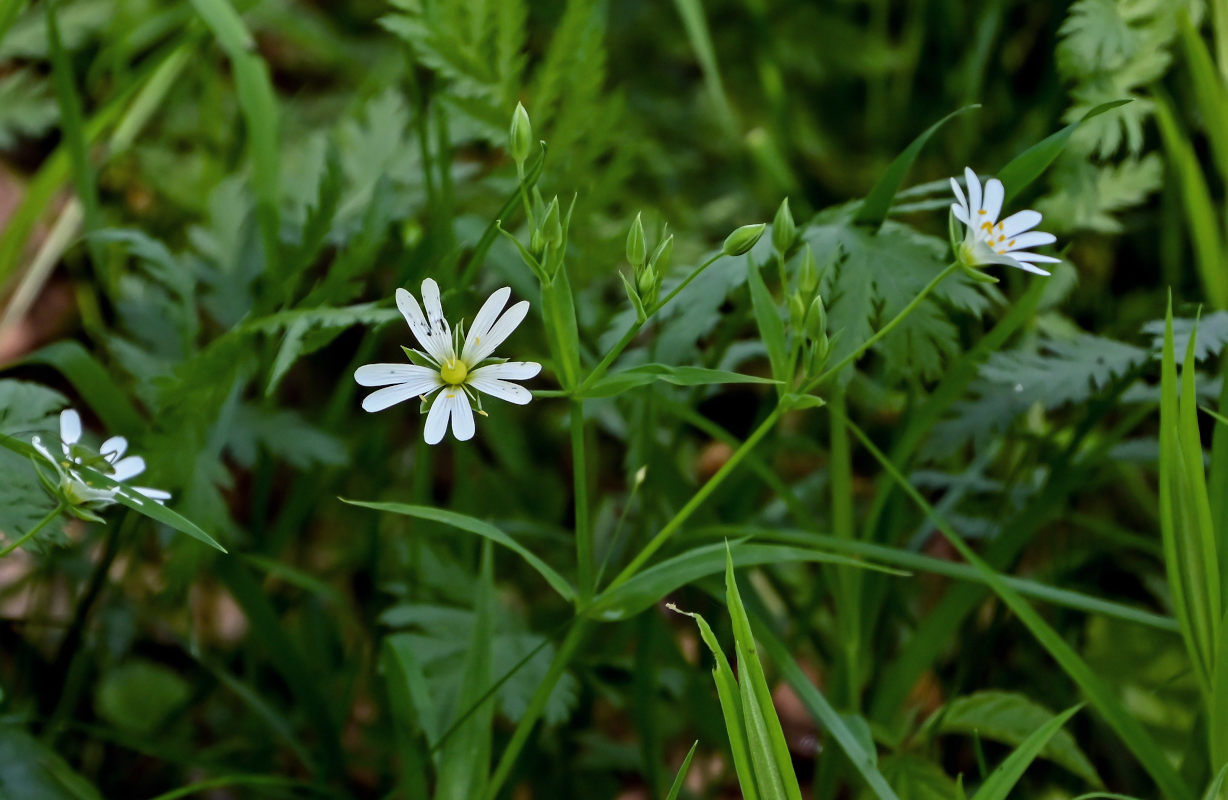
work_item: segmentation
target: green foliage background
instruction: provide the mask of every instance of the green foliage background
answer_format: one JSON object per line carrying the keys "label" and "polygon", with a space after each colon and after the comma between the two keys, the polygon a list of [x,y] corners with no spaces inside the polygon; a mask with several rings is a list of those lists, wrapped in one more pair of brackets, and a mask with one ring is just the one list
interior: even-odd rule
{"label": "green foliage background", "polygon": [[[1228,437],[1195,403],[1223,414],[1220,358],[1227,341],[1228,3],[1176,0],[785,2],[781,0],[463,0],[11,0],[0,9],[0,434],[55,439],[59,410],[75,406],[95,435],[124,434],[149,463],[142,481],[173,491],[172,515],[114,507],[101,525],[58,516],[0,564],[0,797],[748,797],[885,798],[1158,796],[1217,800],[1228,755],[1228,619],[1220,586],[1195,574],[1228,576]],[[391,295],[438,280],[451,318],[468,317],[500,285],[534,305],[503,354],[546,364],[526,408],[492,401],[473,441],[425,446],[415,403],[365,415],[353,368],[398,359],[410,339]],[[1064,259],[1047,280],[999,268],[993,285],[947,266],[948,182],[970,164],[982,175],[1018,175],[1009,205],[1040,209]],[[517,102],[528,108],[536,141],[525,182],[572,211],[551,290],[510,240],[532,244],[507,128]],[[56,509],[21,451],[0,450],[0,531],[10,543]],[[672,261],[644,330],[616,272],[636,280],[623,243],[638,212],[650,250],[673,234]],[[831,337],[826,363],[798,378],[811,342],[789,305],[813,258]],[[744,257],[720,257],[721,240],[737,226],[770,221],[787,195],[800,238],[774,250],[771,231]],[[1210,645],[1189,617],[1200,602],[1216,617]],[[665,609],[665,599],[707,618],[699,630]],[[738,728],[764,723],[739,761]],[[1176,365],[1185,370],[1177,437]],[[960,108],[913,152],[917,136]]]}

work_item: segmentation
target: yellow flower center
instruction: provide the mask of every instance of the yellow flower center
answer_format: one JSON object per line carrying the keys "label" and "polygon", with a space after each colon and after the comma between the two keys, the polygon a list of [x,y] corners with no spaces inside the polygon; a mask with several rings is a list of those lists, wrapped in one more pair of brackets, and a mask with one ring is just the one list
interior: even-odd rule
{"label": "yellow flower center", "polygon": [[444,382],[449,385],[459,385],[463,384],[468,374],[468,369],[465,363],[459,359],[452,359],[443,363],[440,372],[441,377]]}

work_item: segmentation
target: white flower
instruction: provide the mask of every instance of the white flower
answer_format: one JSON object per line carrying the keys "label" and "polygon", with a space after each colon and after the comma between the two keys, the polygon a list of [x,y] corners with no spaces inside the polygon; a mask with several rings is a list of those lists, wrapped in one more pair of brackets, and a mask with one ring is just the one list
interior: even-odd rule
{"label": "white flower", "polygon": [[[62,456],[57,457],[45,446],[39,436],[32,437],[32,445],[55,469],[59,479],[58,486],[59,493],[72,506],[87,510],[101,509],[115,502],[116,489],[93,486],[76,468],[82,466],[91,468],[121,483],[142,473],[145,469],[144,459],[135,455],[124,457],[128,441],[120,435],[105,440],[97,452],[81,443],[82,427],[79,414],[74,409],[64,409],[60,415],[60,443]],[[133,491],[163,504],[172,495],[162,490],[145,487],[131,487]]]}
{"label": "white flower", "polygon": [[466,336],[461,325],[454,334],[443,315],[438,284],[428,277],[421,286],[425,315],[414,296],[404,289],[396,289],[396,303],[423,351],[413,350],[428,366],[413,364],[371,364],[358,367],[354,378],[360,385],[385,387],[367,396],[361,405],[367,412],[376,412],[411,398],[425,398],[439,391],[427,415],[424,431],[425,442],[432,445],[441,442],[451,420],[452,434],[461,441],[472,438],[475,431],[471,398],[481,414],[479,391],[516,404],[526,404],[533,398],[529,390],[508,381],[532,378],[540,372],[541,365],[533,362],[513,362],[490,358],[493,352],[516,328],[528,313],[529,303],[523,300],[503,311],[512,291],[506,287],[496,290],[480,308]]}
{"label": "white flower", "polygon": [[959,247],[957,255],[960,261],[969,267],[997,264],[1007,265],[1040,275],[1050,275],[1047,271],[1035,266],[1035,263],[1059,263],[1060,259],[1025,251],[1029,248],[1056,242],[1056,237],[1049,233],[1031,230],[1042,221],[1042,214],[1033,210],[1022,210],[998,222],[1004,198],[1004,190],[1001,181],[992,178],[985,182],[983,192],[980,180],[970,168],[965,168],[968,198],[954,177],[950,181],[958,202],[951,205],[951,212],[967,229],[964,241]]}

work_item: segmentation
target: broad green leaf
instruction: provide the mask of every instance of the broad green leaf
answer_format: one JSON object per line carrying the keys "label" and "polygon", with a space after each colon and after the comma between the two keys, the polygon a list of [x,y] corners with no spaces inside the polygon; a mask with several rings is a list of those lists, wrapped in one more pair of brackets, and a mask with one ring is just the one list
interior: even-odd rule
{"label": "broad green leaf", "polygon": [[660,381],[680,386],[693,386],[737,383],[742,384],[776,384],[775,380],[728,371],[688,366],[675,367],[664,364],[650,363],[608,374],[583,391],[582,397],[595,398],[615,396],[631,389]]}
{"label": "broad green leaf", "polygon": [[1071,717],[1081,709],[1081,705],[1074,707],[1051,719],[1026,738],[994,771],[974,796],[972,800],[1006,800],[1030,764],[1040,753],[1052,738]]}
{"label": "broad green leaf", "polygon": [[[960,796],[955,783],[938,764],[918,754],[905,751],[886,756],[879,760],[879,767],[883,775],[904,800],[952,800]],[[869,790],[863,790],[857,797],[864,798],[872,796]]]}
{"label": "broad green leaf", "polygon": [[0,797],[27,800],[101,800],[101,794],[53,751],[22,730],[7,724],[0,726]]}
{"label": "broad green leaf", "polygon": [[1007,203],[1033,181],[1058,157],[1077,128],[1089,120],[1105,112],[1126,104],[1131,100],[1117,100],[1101,104],[1091,109],[1079,120],[1052,134],[1015,157],[997,173],[998,179],[1002,181],[1005,192],[1005,199]]}
{"label": "broad green leaf", "polygon": [[678,770],[674,781],[669,791],[666,796],[665,800],[678,800],[679,795],[684,784],[685,779],[689,771],[690,764],[698,746],[698,740],[696,740],[688,752]]}
{"label": "broad green leaf", "polygon": [[863,201],[854,219],[858,224],[866,225],[875,230],[883,223],[892,203],[904,180],[923,147],[937,130],[953,118],[973,109],[979,108],[979,105],[970,105],[952,112],[932,125],[917,137],[898,155]]}
{"label": "broad green leaf", "polygon": [[[931,717],[934,732],[940,734],[959,733],[1019,746],[1035,731],[1055,717],[1051,712],[1022,694],[993,690],[985,690],[953,699]],[[1068,732],[1059,730],[1038,754],[1067,768],[1093,785],[1101,785],[1101,781],[1095,769]]]}
{"label": "broad green leaf", "polygon": [[[621,584],[599,595],[588,610],[593,617],[605,621],[627,619],[648,608],[676,589],[707,576],[719,573],[725,569],[726,544],[718,543],[693,549],[648,568]],[[742,542],[730,542],[728,547],[734,564],[739,567],[766,564],[801,563],[833,563],[901,575],[908,574],[849,556],[836,555],[812,548]]]}
{"label": "broad green leaf", "polygon": [[343,502],[377,511],[392,513],[440,523],[481,536],[505,547],[518,554],[543,577],[560,596],[569,601],[575,598],[575,590],[559,573],[518,542],[491,524],[456,512],[430,507],[391,502],[366,502],[341,498]]}

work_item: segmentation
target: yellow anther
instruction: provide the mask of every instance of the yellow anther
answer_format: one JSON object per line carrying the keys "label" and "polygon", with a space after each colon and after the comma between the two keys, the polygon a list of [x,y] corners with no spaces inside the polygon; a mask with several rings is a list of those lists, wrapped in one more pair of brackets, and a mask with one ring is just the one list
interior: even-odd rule
{"label": "yellow anther", "polygon": [[987,214],[987,210],[983,209],[978,210],[978,214],[983,215]]}

